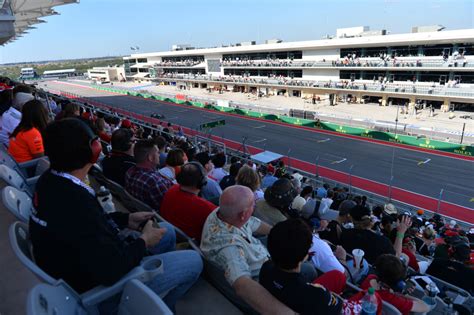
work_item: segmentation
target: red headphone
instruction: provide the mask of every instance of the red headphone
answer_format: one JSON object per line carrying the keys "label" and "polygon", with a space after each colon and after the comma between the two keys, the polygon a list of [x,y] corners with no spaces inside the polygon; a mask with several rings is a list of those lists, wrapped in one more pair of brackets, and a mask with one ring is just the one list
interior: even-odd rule
{"label": "red headphone", "polygon": [[99,138],[97,137],[91,139],[89,144],[91,152],[91,158],[90,163],[95,164],[98,160],[102,151],[102,146]]}

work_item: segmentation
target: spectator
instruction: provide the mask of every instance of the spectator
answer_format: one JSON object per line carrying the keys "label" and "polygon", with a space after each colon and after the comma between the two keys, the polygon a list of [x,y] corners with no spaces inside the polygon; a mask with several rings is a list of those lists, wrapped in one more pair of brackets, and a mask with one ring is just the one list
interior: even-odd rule
{"label": "spectator", "polygon": [[161,205],[160,212],[163,218],[186,233],[190,237],[199,241],[201,237],[203,226],[208,216],[217,206],[198,196],[201,188],[205,185],[207,180],[205,171],[199,163],[195,162],[191,162],[186,164],[182,167],[181,171],[177,176],[177,184],[170,188],[165,194]]}
{"label": "spectator", "polygon": [[372,286],[380,296],[382,300],[391,304],[400,311],[403,315],[407,315],[411,312],[422,313],[428,312],[431,308],[424,302],[411,296],[402,294],[406,277],[407,268],[399,258],[393,255],[387,254],[383,254],[377,258],[374,266],[378,275],[369,275],[360,286],[364,290],[365,290]]}
{"label": "spectator", "polygon": [[291,205],[291,208],[297,211],[301,217],[301,212],[308,199],[313,195],[313,187],[311,186],[305,186],[301,191],[299,195],[295,197]]}
{"label": "spectator", "polygon": [[209,215],[205,223],[201,240],[201,248],[206,258],[219,266],[224,272],[226,279],[235,291],[237,295],[241,298],[258,312],[271,314],[289,310],[260,285],[255,279],[258,275],[262,265],[268,258],[269,254],[265,247],[253,234],[267,235],[270,231],[269,225],[252,216],[254,208],[254,195],[250,189],[243,186],[235,185],[226,189],[220,199],[220,207]]}
{"label": "spectator", "polygon": [[269,187],[273,185],[274,182],[278,180],[278,178],[274,176],[275,169],[274,169],[273,165],[270,164],[269,163],[265,169],[263,169],[264,175],[262,179],[262,181],[261,188],[264,190]]}
{"label": "spectator", "polygon": [[320,238],[327,240],[333,244],[337,245],[341,245],[341,236],[343,232],[346,228],[347,224],[352,222],[351,215],[350,217],[350,212],[353,208],[357,206],[355,202],[351,200],[345,200],[340,204],[337,218],[329,222],[329,223],[325,230],[319,232]]}
{"label": "spectator", "polygon": [[[202,269],[202,262],[198,254],[193,251],[168,252],[175,248],[175,234],[171,225],[163,224],[161,228],[154,228],[150,220],[145,224],[141,233],[135,232],[137,237],[129,238],[126,242],[119,234],[119,228],[139,229],[140,225],[151,218],[154,214],[141,212],[130,214],[117,212],[110,214],[104,212],[95,196],[94,191],[84,183],[87,174],[92,165],[96,162],[101,150],[101,146],[96,137],[84,123],[76,119],[65,119],[51,124],[45,131],[45,150],[50,159],[51,168],[43,174],[37,183],[34,202],[35,210],[30,219],[30,230],[35,263],[53,277],[64,280],[80,294],[99,285],[110,286],[138,265],[147,253],[147,248],[162,260],[165,272],[157,276],[146,284],[157,294],[166,294],[164,301],[172,310],[177,300],[196,282]],[[105,307],[104,313],[112,313],[110,302]]]}
{"label": "spectator", "polygon": [[268,239],[268,247],[271,257],[271,261],[267,261],[261,268],[259,280],[262,285],[275,297],[289,307],[295,312],[301,314],[340,314],[342,309],[343,303],[339,298],[330,292],[327,288],[331,288],[336,291],[342,291],[345,285],[345,278],[343,274],[337,271],[328,273],[319,278],[315,281],[316,285],[310,283],[315,279],[305,279],[301,272],[302,263],[307,259],[311,244],[312,239],[311,232],[306,224],[302,221],[298,219],[290,219],[283,222],[277,223],[270,233]]}
{"label": "spectator", "polygon": [[137,164],[133,155],[135,141],[133,133],[130,129],[120,128],[113,132],[111,140],[112,150],[109,156],[105,157],[102,163],[103,173],[106,177],[122,186],[125,186],[125,175],[129,168]]}
{"label": "spectator", "polygon": [[226,176],[230,174],[224,170],[223,167],[225,166],[226,162],[226,158],[225,153],[221,152],[216,154],[215,154],[212,159],[212,163],[214,164],[214,168],[209,172],[208,177],[214,180],[219,183]]}
{"label": "spectator", "polygon": [[[207,176],[207,182],[205,186],[201,190],[201,196],[205,199],[214,203],[214,204],[218,204],[219,198],[222,194],[222,190],[217,182]],[[214,166],[210,154],[207,152],[199,152],[195,157],[197,162],[199,162],[205,169],[207,175],[212,170]]]}
{"label": "spectator", "polygon": [[76,118],[80,116],[80,106],[75,103],[73,103],[69,101],[66,102],[66,103],[62,105],[63,110],[56,115],[55,120],[58,120],[66,118]]}
{"label": "spectator", "polygon": [[312,244],[310,249],[311,257],[311,261],[317,269],[322,271],[324,273],[334,270],[344,273],[345,271],[344,265],[346,264],[346,252],[342,246],[337,246],[334,253],[328,243],[320,238],[319,233],[320,232],[325,230],[328,224],[327,220],[320,220],[315,218],[310,221],[313,223],[313,231]]}
{"label": "spectator", "polygon": [[322,198],[326,198],[327,194],[327,190],[329,189],[329,185],[327,184],[323,184],[323,186],[318,188],[316,191],[316,197],[322,199]]}
{"label": "spectator", "polygon": [[469,267],[471,251],[469,244],[464,238],[459,238],[450,244],[450,255],[448,259],[444,258],[434,258],[426,272],[428,274],[434,276],[463,289],[470,293],[471,295],[474,294],[474,270]]}
{"label": "spectator", "polygon": [[385,237],[390,238],[391,235],[393,230],[396,229],[396,219],[391,215],[384,215],[381,220],[380,225],[380,233],[385,236]]}
{"label": "spectator", "polygon": [[134,155],[137,164],[129,169],[125,176],[125,188],[134,197],[144,202],[157,211],[160,209],[162,199],[167,190],[173,185],[172,181],[162,176],[156,168],[159,163],[159,151],[154,141],[152,140],[140,140],[135,144],[134,151]]}
{"label": "spectator", "polygon": [[421,235],[421,239],[417,244],[417,251],[420,255],[427,256],[431,256],[434,249],[435,244],[434,242],[436,237],[436,233],[432,227],[428,226],[426,226],[423,230]]}
{"label": "spectator", "polygon": [[107,143],[110,143],[111,141],[111,136],[108,132],[107,130],[110,129],[110,128],[105,121],[104,118],[100,117],[102,118],[97,118],[96,122],[95,120],[95,125],[97,132],[98,135],[101,140]]}
{"label": "spectator", "polygon": [[296,196],[296,192],[291,183],[287,178],[280,178],[270,187],[265,190],[264,199],[259,200],[256,204],[255,213],[254,215],[265,222],[271,225],[274,225],[279,222],[286,220],[287,218],[289,208],[293,200]]}
{"label": "spectator", "polygon": [[166,166],[160,169],[159,172],[163,177],[165,177],[174,183],[176,183],[176,175],[179,174],[181,167],[187,160],[184,151],[180,149],[173,149],[168,152],[166,159]]}
{"label": "spectator", "polygon": [[166,150],[167,144],[168,144],[165,138],[161,136],[157,136],[155,139],[155,142],[159,150],[159,158],[160,156],[159,168],[163,168],[166,164],[166,159],[167,155]]}
{"label": "spectator", "polygon": [[24,104],[34,99],[33,95],[28,93],[19,92],[13,97],[12,106],[2,114],[0,122],[1,122],[0,135],[0,143],[8,146],[10,136],[13,132],[20,122],[22,118],[22,109]]}
{"label": "spectator", "polygon": [[247,165],[244,165],[239,171],[237,175],[236,180],[237,185],[245,186],[251,189],[254,193],[256,202],[264,198],[264,192],[260,188],[260,177],[258,173],[254,169]]}
{"label": "spectator", "polygon": [[21,120],[10,136],[10,141],[8,151],[13,158],[19,163],[29,161],[33,159],[38,158],[44,155],[44,151],[42,135],[48,123],[48,116],[46,110],[41,102],[36,100],[33,100],[26,103],[23,107]]}
{"label": "spectator", "polygon": [[225,176],[221,181],[219,184],[222,190],[224,190],[228,187],[232,186],[236,184],[236,178],[239,171],[242,166],[241,162],[236,162],[231,164],[229,171],[229,175]]}
{"label": "spectator", "polygon": [[362,249],[365,253],[364,257],[370,264],[374,263],[377,257],[383,254],[395,254],[399,257],[402,250],[402,242],[406,231],[411,224],[411,220],[408,216],[403,218],[398,227],[395,244],[393,245],[387,237],[377,234],[371,230],[373,223],[371,217],[371,212],[369,208],[362,206],[355,206],[350,212],[354,225],[354,229],[343,230],[341,237],[341,243],[346,251],[351,252],[355,249]]}

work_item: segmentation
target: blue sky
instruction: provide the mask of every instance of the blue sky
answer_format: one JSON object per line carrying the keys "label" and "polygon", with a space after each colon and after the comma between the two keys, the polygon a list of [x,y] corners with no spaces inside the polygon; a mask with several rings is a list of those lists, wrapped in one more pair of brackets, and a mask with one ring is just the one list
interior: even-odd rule
{"label": "blue sky", "polygon": [[441,24],[449,29],[474,28],[474,0],[468,0],[81,0],[79,4],[62,6],[55,9],[62,15],[45,18],[47,23],[37,25],[37,29],[31,31],[18,40],[0,48],[0,63],[46,60],[129,54],[131,45],[140,47],[140,52],[167,50],[175,43],[187,43],[201,47],[214,46],[252,40],[263,41],[267,39],[279,38],[286,41],[319,39],[326,34],[335,34],[336,28],[366,25],[374,30],[386,29],[392,33],[411,32],[411,26]]}

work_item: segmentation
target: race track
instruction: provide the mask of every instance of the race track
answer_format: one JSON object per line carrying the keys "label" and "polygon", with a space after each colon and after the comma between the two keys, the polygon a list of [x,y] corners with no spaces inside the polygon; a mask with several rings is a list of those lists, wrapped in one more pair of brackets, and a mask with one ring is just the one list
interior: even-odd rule
{"label": "race track", "polygon": [[[247,138],[247,145],[286,155],[290,149],[289,157],[301,160],[301,164],[306,170],[314,173],[316,160],[322,170],[326,168],[348,174],[354,179],[352,185],[357,186],[357,178],[367,179],[378,184],[390,184],[392,159],[393,157],[393,178],[392,185],[400,192],[407,191],[420,195],[437,199],[443,189],[442,199],[445,203],[443,211],[449,211],[448,207],[453,211],[457,209],[456,205],[463,206],[465,213],[460,217],[451,212],[452,216],[470,222],[474,222],[474,160],[460,159],[388,145],[383,145],[363,140],[356,140],[339,135],[307,130],[288,126],[217,113],[186,106],[175,105],[164,102],[114,94],[74,84],[48,81],[40,84],[53,91],[65,91],[78,94],[87,99],[148,116],[155,112],[166,116],[165,120],[194,130],[199,124],[219,119],[226,119],[226,125],[215,129],[212,134],[218,138],[241,142],[243,138]],[[397,193],[392,191],[394,199]],[[401,200],[413,204],[417,204],[406,200]],[[432,203],[425,208],[433,207]]]}

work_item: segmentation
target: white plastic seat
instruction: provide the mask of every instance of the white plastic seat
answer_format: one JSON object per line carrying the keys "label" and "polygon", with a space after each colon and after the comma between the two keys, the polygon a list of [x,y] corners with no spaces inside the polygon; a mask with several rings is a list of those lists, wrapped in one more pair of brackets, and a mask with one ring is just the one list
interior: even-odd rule
{"label": "white plastic seat", "polygon": [[[64,282],[60,281],[57,285],[43,284],[36,285],[28,294],[27,303],[27,315],[48,315],[69,314],[82,315],[89,314],[82,304],[80,295],[78,294]],[[142,314],[171,315],[172,313],[163,301],[150,289],[145,285],[136,279],[132,279],[126,283],[118,309],[118,314],[123,315]]]}
{"label": "white plastic seat", "polygon": [[[141,264],[133,269],[113,285],[108,287],[103,286],[99,286],[88,291],[80,295],[81,304],[86,310],[88,314],[93,314],[97,313],[97,305],[109,298],[123,291],[125,285],[129,280],[136,279],[142,282],[148,282],[163,272],[163,268],[162,261],[157,257],[149,257]],[[52,286],[57,286],[65,281],[53,278],[38,266],[34,262],[32,254],[32,247],[29,236],[28,227],[25,223],[19,222],[15,222],[10,226],[9,233],[10,243],[15,254],[26,267],[41,280]],[[40,314],[50,314],[48,313],[37,313]],[[56,314],[64,314],[62,313],[53,313]]]}
{"label": "white plastic seat", "polygon": [[0,179],[3,179],[7,184],[16,188],[20,190],[23,190],[28,189],[27,184],[24,178],[16,171],[7,165],[1,164],[0,167]]}
{"label": "white plastic seat", "polygon": [[3,189],[1,194],[3,203],[6,208],[17,218],[23,222],[28,222],[31,212],[32,206],[32,199],[28,195],[28,194],[15,188],[11,186],[8,186]]}

